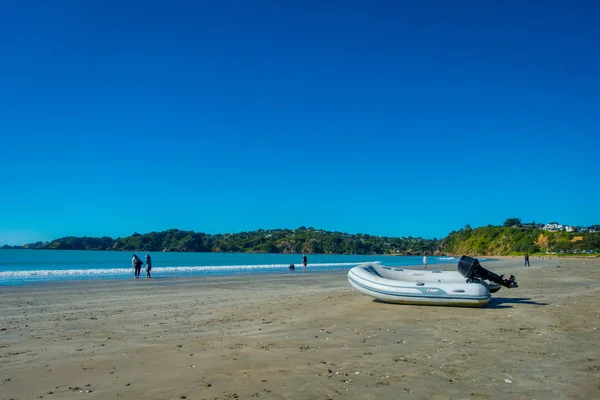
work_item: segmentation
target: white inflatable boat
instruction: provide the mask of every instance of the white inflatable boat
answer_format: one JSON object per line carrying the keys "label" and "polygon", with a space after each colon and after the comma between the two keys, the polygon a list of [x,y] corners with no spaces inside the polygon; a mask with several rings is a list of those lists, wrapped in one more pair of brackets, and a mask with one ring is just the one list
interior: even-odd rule
{"label": "white inflatable boat", "polygon": [[513,275],[508,280],[481,267],[478,260],[463,255],[459,262],[458,271],[434,271],[413,270],[394,267],[389,267],[374,263],[367,263],[359,265],[351,269],[348,274],[348,279],[351,285],[361,292],[382,301],[406,304],[482,307],[489,303],[491,297],[490,292],[494,292],[500,289],[501,285],[507,287],[518,287]]}
{"label": "white inflatable boat", "polygon": [[491,297],[489,287],[484,282],[465,282],[465,278],[461,276],[459,282],[453,271],[421,271],[390,267],[386,267],[378,264],[366,263],[352,268],[348,274],[348,279],[351,285],[362,293],[383,301],[405,304],[461,306],[482,307],[489,303]]}

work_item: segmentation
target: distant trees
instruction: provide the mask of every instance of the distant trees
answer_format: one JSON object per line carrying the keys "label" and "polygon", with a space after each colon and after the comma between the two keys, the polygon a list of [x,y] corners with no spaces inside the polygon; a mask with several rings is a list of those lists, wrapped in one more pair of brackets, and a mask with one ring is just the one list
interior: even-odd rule
{"label": "distant trees", "polygon": [[519,218],[507,218],[505,221],[503,226],[506,227],[521,226],[521,219]]}
{"label": "distant trees", "polygon": [[547,252],[574,253],[600,251],[600,233],[576,233],[563,231],[553,232],[546,232],[540,229],[514,229],[507,227],[488,226],[474,229],[470,231],[464,230],[453,232],[439,242],[438,252],[446,254],[502,255]]}
{"label": "distant trees", "polygon": [[419,238],[398,238],[324,231],[311,228],[301,227],[297,230],[281,229],[211,235],[199,232],[172,229],[160,232],[153,232],[145,234],[135,233],[130,236],[114,240],[110,238],[68,237],[57,239],[47,243],[39,243],[23,246],[31,248],[74,250],[99,250],[197,252],[250,252],[273,253],[297,253],[306,252],[316,254],[432,254],[436,251],[439,241]]}
{"label": "distant trees", "polygon": [[41,248],[61,250],[105,250],[112,247],[115,241],[109,237],[103,237],[99,238],[91,237],[75,237],[71,236],[57,239],[39,246],[34,246],[37,248]]}
{"label": "distant trees", "polygon": [[278,253],[280,252],[278,247],[274,244],[272,243],[268,243],[266,247],[266,252],[269,253]]}

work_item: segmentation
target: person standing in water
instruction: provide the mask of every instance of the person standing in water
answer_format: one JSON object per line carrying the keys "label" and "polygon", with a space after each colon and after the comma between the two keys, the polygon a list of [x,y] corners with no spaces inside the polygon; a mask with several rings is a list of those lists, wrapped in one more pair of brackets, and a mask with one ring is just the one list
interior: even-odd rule
{"label": "person standing in water", "polygon": [[307,258],[306,254],[304,254],[302,259],[303,267],[303,272],[306,273],[307,271]]}
{"label": "person standing in water", "polygon": [[530,267],[529,254],[525,254],[524,259],[524,266],[529,267]]}
{"label": "person standing in water", "polygon": [[146,261],[146,266],[147,278],[151,278],[152,261],[150,255],[148,254],[147,253],[145,257]]}
{"label": "person standing in water", "polygon": [[425,269],[426,267],[427,269],[427,257],[428,256],[424,255],[422,261]]}
{"label": "person standing in water", "polygon": [[141,267],[143,264],[142,260],[135,254],[133,254],[132,259],[132,267],[134,270],[134,274],[136,279],[138,279],[140,274],[141,268]]}

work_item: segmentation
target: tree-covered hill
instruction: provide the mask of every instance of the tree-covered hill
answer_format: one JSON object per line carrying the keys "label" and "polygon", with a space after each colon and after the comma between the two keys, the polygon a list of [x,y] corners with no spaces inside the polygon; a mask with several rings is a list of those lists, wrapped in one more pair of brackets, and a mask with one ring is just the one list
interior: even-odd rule
{"label": "tree-covered hill", "polygon": [[50,242],[38,242],[24,245],[22,248],[33,249],[45,249],[68,250],[106,250],[112,248],[115,242],[115,240],[109,237],[102,237],[98,238],[94,237],[78,237],[71,236],[57,239]]}
{"label": "tree-covered hill", "polygon": [[473,229],[467,227],[457,232],[452,232],[445,238],[440,241],[438,251],[445,254],[506,255],[545,252],[568,253],[580,253],[586,251],[600,250],[600,233],[579,233],[562,231],[558,232],[549,232],[535,228],[523,228],[490,226]]}
{"label": "tree-covered hill", "polygon": [[438,240],[434,240],[410,237],[400,238],[334,232],[301,227],[295,230],[286,229],[262,230],[229,234],[211,234],[173,229],[166,231],[143,234],[135,233],[130,236],[114,240],[110,238],[68,237],[61,238],[45,243],[36,243],[22,246],[26,248],[45,249],[79,250],[165,251],[180,252],[248,252],[281,253],[342,254],[398,254],[402,255],[433,254],[438,247]]}

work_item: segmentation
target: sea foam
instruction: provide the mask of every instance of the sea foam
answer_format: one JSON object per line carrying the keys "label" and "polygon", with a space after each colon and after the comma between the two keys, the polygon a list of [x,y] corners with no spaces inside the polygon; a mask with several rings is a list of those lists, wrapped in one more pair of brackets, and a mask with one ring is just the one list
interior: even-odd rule
{"label": "sea foam", "polygon": [[[0,283],[18,283],[20,281],[78,280],[85,279],[115,279],[129,277],[133,274],[132,268],[91,268],[87,269],[49,269],[0,271]],[[288,272],[289,264],[261,264],[257,265],[237,265],[181,266],[164,266],[152,268],[152,275],[166,277],[189,276],[199,276],[222,275],[236,273],[253,273]],[[360,263],[351,263],[345,262],[343,263],[325,263],[309,264],[309,270],[325,271],[330,270],[348,269]]]}

